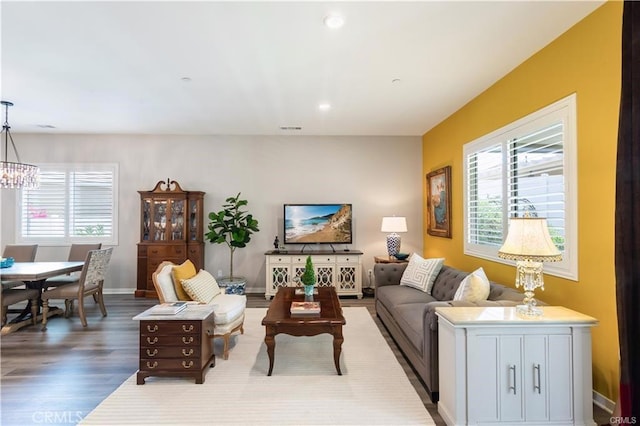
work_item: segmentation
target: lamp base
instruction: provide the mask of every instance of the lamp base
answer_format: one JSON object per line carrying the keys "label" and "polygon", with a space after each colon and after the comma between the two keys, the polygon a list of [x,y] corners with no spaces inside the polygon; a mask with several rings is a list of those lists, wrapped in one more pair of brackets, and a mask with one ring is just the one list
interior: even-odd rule
{"label": "lamp base", "polygon": [[543,312],[541,308],[529,305],[517,305],[516,308],[516,313],[520,315],[523,315],[529,317],[535,317],[542,316]]}
{"label": "lamp base", "polygon": [[395,256],[400,250],[401,242],[401,238],[399,234],[395,233],[391,233],[387,235],[387,248],[389,257]]}

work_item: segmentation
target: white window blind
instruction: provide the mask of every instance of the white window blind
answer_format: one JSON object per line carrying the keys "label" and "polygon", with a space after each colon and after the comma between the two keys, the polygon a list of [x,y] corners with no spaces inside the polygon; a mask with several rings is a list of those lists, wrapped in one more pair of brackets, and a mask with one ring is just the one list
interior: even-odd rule
{"label": "white window blind", "polygon": [[52,243],[101,242],[105,244],[117,244],[117,165],[112,164],[76,165],[45,164],[41,166],[40,188],[22,191],[18,215],[19,224],[17,228],[20,234],[17,239],[22,242]]}
{"label": "white window blind", "polygon": [[546,264],[544,272],[577,280],[577,205],[576,187],[577,181],[575,126],[575,94],[564,99],[464,146],[465,214],[465,254],[505,262],[497,257],[497,252],[507,234],[509,218],[527,215],[546,218],[552,239],[563,255],[563,262]]}

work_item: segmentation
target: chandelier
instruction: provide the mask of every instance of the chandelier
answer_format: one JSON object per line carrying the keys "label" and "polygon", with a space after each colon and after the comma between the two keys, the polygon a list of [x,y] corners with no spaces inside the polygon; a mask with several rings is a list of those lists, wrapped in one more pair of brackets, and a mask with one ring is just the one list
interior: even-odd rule
{"label": "chandelier", "polygon": [[[4,134],[4,155],[0,165],[0,188],[7,189],[26,189],[37,188],[39,185],[39,168],[34,165],[22,163],[10,132],[10,127],[8,123],[8,108],[14,103],[2,100],[1,103],[5,108],[5,120],[2,129],[2,134]],[[12,162],[8,161],[8,143],[10,139],[17,162]]]}

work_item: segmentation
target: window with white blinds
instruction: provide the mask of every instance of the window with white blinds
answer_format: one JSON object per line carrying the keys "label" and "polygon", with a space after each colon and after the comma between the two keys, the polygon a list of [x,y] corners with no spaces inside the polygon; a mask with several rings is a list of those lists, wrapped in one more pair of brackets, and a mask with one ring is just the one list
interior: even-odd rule
{"label": "window with white blinds", "polygon": [[40,166],[41,172],[39,189],[22,190],[18,207],[18,241],[44,244],[101,242],[108,245],[117,245],[117,217],[118,171],[117,164],[44,164]]}
{"label": "window with white blinds", "polygon": [[566,98],[464,146],[465,219],[464,223],[465,241],[465,254],[503,262],[496,254],[507,234],[509,218],[527,215],[546,218],[552,239],[563,255],[563,262],[545,264],[545,273],[577,280],[577,202],[576,113],[575,94]]}

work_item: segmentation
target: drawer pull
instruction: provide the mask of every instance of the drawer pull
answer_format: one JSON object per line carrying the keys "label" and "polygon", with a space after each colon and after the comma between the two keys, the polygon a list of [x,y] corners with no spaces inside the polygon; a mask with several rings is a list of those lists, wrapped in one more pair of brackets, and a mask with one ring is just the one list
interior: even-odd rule
{"label": "drawer pull", "polygon": [[158,338],[156,337],[155,337],[152,339],[149,337],[146,338],[148,344],[154,344],[158,342]]}
{"label": "drawer pull", "polygon": [[146,363],[147,368],[152,369],[156,368],[158,366],[158,362],[156,361],[155,361],[152,363],[148,361]]}
{"label": "drawer pull", "polygon": [[147,325],[147,328],[148,332],[153,332],[151,333],[158,331],[158,327],[159,328],[157,324],[154,324],[153,327],[151,325]]}
{"label": "drawer pull", "polygon": [[193,343],[194,339],[192,336],[188,337],[184,336],[182,337],[182,341],[184,344],[188,344]]}
{"label": "drawer pull", "polygon": [[194,351],[193,349],[189,349],[187,352],[187,349],[182,349],[182,352],[183,356],[187,357],[193,355]]}
{"label": "drawer pull", "polygon": [[146,349],[147,356],[151,357],[155,357],[153,356],[157,355],[158,351],[159,350],[155,349],[153,351],[149,349]]}
{"label": "drawer pull", "polygon": [[182,361],[182,366],[186,369],[187,369],[191,368],[194,364],[194,362],[190,360],[191,361]]}
{"label": "drawer pull", "polygon": [[194,325],[192,324],[189,325],[187,329],[187,326],[183,324],[182,327],[183,331],[186,332],[190,332],[194,330]]}

